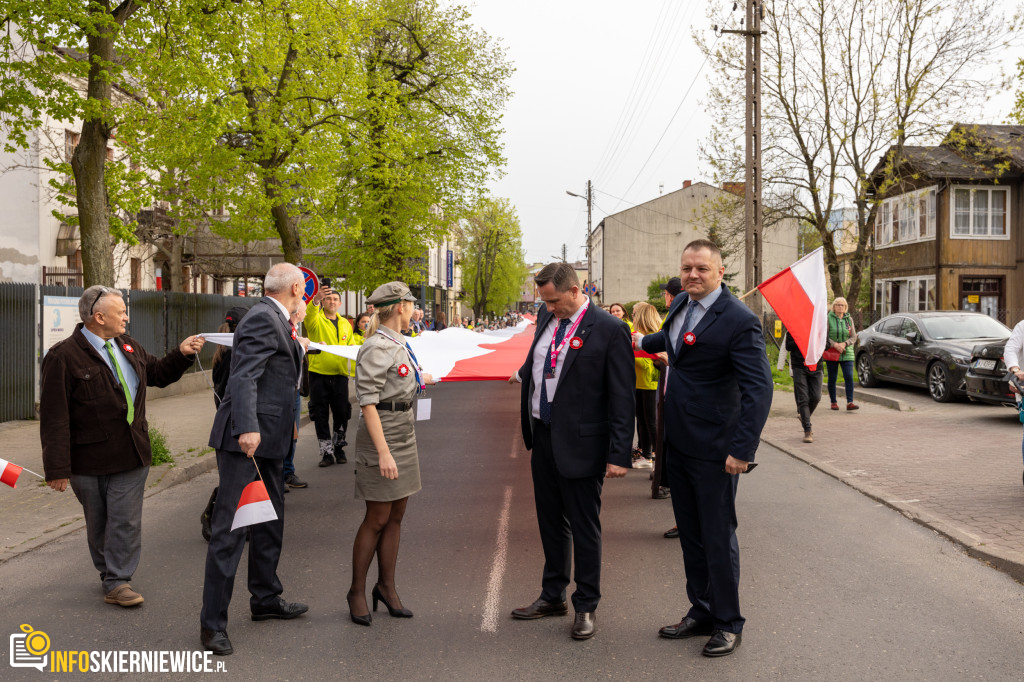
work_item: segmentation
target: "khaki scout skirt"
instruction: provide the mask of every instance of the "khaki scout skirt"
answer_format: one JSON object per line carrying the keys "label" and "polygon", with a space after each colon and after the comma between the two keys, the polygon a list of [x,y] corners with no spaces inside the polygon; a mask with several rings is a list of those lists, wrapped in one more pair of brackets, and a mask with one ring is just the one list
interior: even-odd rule
{"label": "khaki scout skirt", "polygon": [[361,414],[359,418],[355,454],[355,499],[385,502],[400,500],[421,490],[420,474],[414,426],[415,422],[414,410],[404,411],[379,411],[385,438],[398,469],[398,479],[392,480],[382,477],[380,473],[378,455]]}

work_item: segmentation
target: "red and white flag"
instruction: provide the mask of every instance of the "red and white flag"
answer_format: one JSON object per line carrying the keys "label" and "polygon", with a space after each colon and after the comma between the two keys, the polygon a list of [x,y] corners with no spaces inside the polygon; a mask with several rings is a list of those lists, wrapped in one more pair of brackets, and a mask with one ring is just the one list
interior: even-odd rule
{"label": "red and white flag", "polygon": [[0,458],[0,482],[14,488],[16,487],[16,483],[23,469],[23,468]]}
{"label": "red and white flag", "polygon": [[233,521],[231,530],[277,519],[277,515],[263,481],[254,481],[245,487],[240,498]]}
{"label": "red and white flag", "polygon": [[807,366],[814,370],[824,351],[828,310],[823,249],[819,247],[792,265],[760,284],[757,288],[775,311],[802,352]]}

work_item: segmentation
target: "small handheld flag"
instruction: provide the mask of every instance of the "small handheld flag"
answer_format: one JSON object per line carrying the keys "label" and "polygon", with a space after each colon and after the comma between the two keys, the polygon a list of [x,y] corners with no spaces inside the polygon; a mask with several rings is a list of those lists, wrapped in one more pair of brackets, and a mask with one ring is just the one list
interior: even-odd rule
{"label": "small handheld flag", "polygon": [[23,469],[23,468],[0,458],[0,482],[16,489],[16,483]]}
{"label": "small handheld flag", "polygon": [[232,531],[242,527],[253,525],[277,519],[277,515],[275,511],[264,482],[260,480],[248,484],[243,491],[238,504],[231,528]]}

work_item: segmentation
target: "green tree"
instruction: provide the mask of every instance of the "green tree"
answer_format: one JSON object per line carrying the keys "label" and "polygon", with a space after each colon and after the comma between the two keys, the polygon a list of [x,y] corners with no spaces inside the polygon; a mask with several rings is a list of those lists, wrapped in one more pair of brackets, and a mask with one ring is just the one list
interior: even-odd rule
{"label": "green tree", "polygon": [[521,288],[529,273],[524,257],[521,228],[516,211],[507,198],[484,198],[479,201],[463,223],[462,234],[462,262],[463,284],[467,294],[467,299],[477,318],[490,313],[501,313],[520,298]]}
{"label": "green tree", "polygon": [[678,277],[678,273],[664,275],[651,280],[647,288],[647,302],[653,305],[662,313],[667,313],[668,309],[665,304],[664,293],[660,286],[673,277]]}
{"label": "green tree", "polygon": [[76,215],[64,219],[79,224],[85,285],[101,284],[112,286],[114,281],[111,235],[117,240],[133,241],[134,217],[141,205],[141,197],[130,189],[139,176],[118,167],[114,177],[108,177],[108,151],[117,123],[119,105],[131,97],[123,88],[127,81],[126,68],[136,56],[125,49],[124,30],[138,22],[147,3],[140,0],[82,2],[78,0],[4,0],[2,13],[7,30],[0,36],[0,116],[0,129],[6,136],[4,148],[9,152],[27,148],[51,119],[61,126],[81,121],[81,136],[70,159],[57,152],[42,162],[59,174],[70,170],[74,183],[52,182],[61,202],[76,207]]}

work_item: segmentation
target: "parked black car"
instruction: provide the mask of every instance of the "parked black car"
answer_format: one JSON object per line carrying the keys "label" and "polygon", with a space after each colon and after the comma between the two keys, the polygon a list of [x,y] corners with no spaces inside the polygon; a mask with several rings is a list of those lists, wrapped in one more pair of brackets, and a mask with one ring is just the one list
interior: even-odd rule
{"label": "parked black car", "polygon": [[1016,407],[1014,395],[1010,390],[1008,381],[1009,371],[1003,360],[1005,341],[979,345],[973,349],[970,365],[966,375],[966,392],[969,398],[973,400]]}
{"label": "parked black car", "polygon": [[932,398],[939,402],[948,402],[966,394],[965,379],[974,346],[986,343],[1005,342],[1012,332],[1006,326],[984,314],[958,311],[932,311],[911,313],[897,313],[880,320],[859,333],[855,353],[859,381],[863,387],[873,387],[882,380],[927,388]]}

